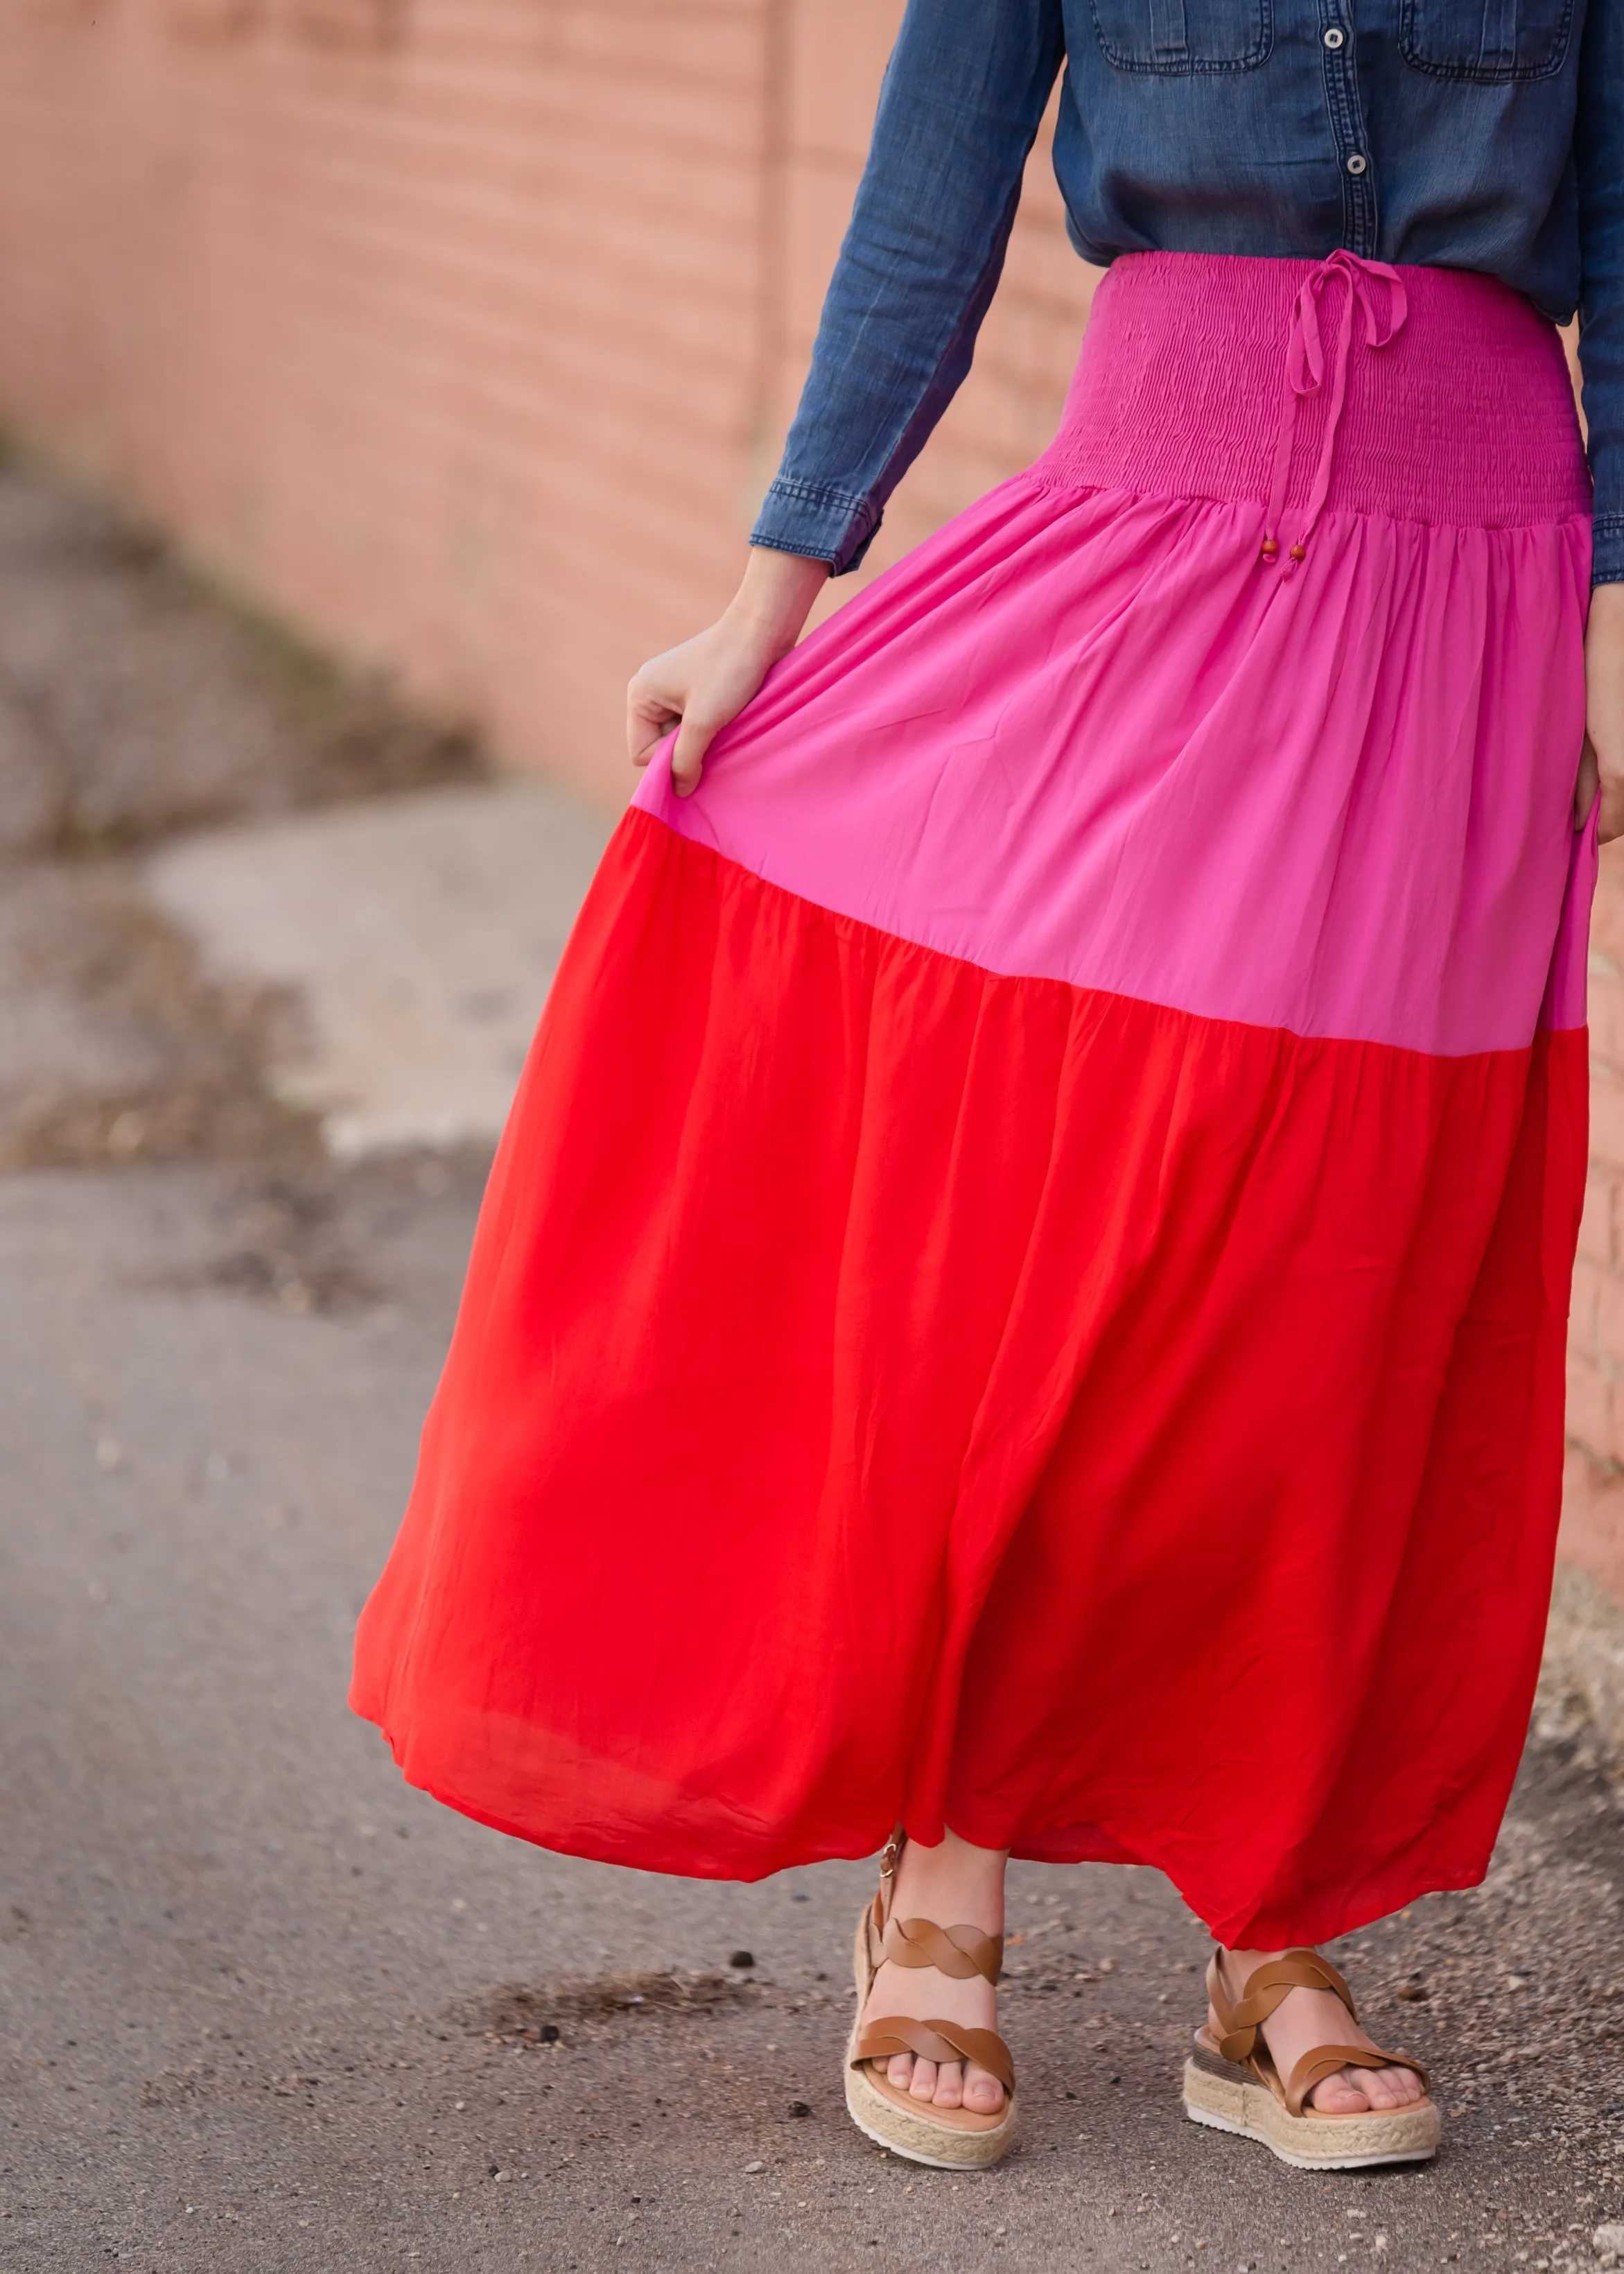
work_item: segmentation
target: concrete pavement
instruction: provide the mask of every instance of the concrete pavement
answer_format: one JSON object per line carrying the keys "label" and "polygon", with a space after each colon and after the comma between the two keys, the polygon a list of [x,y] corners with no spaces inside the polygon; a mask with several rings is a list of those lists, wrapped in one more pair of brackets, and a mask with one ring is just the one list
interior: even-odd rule
{"label": "concrete pavement", "polygon": [[287,1022],[267,1072],[279,1097],[319,1117],[328,1148],[345,1160],[410,1145],[495,1144],[556,962],[610,830],[608,821],[541,781],[509,781],[468,787],[443,787],[264,823],[195,833],[167,846],[147,864],[147,882],[159,907],[197,941],[210,971],[224,981],[296,991],[302,1016]]}

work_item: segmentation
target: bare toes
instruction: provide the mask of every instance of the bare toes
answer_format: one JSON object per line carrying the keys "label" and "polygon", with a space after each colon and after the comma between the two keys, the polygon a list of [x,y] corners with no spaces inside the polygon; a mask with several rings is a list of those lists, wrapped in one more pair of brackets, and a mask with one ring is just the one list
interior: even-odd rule
{"label": "bare toes", "polygon": [[962,2062],[953,2061],[941,2064],[938,2072],[936,2087],[933,2097],[933,2105],[944,2108],[956,2108],[963,2105],[965,2070]]}
{"label": "bare toes", "polygon": [[913,2054],[905,2052],[891,2056],[885,2068],[886,2080],[893,2086],[906,2091],[911,2087],[914,2074],[914,2062]]}
{"label": "bare toes", "polygon": [[1363,2112],[1372,2106],[1357,2073],[1345,2069],[1321,2082],[1309,2097],[1312,2105],[1321,2113],[1342,2115]]}
{"label": "bare toes", "polygon": [[928,2102],[934,2098],[937,2082],[938,2064],[925,2059],[916,2058],[914,2064],[913,2080],[908,2089],[912,2097]]}
{"label": "bare toes", "polygon": [[991,2115],[998,2113],[1004,2105],[1004,2089],[996,2078],[972,2065],[966,2071],[963,2096],[964,2105],[975,2112]]}

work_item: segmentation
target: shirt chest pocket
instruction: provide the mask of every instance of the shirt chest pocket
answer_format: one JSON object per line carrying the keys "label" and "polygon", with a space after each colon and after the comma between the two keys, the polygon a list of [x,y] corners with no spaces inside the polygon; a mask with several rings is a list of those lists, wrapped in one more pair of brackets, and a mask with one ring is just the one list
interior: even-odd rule
{"label": "shirt chest pocket", "polygon": [[1569,47],[1574,13],[1573,0],[1402,0],[1400,46],[1404,60],[1414,68],[1438,76],[1494,84],[1551,76],[1561,71]]}
{"label": "shirt chest pocket", "polygon": [[1090,0],[1097,34],[1107,62],[1123,71],[1166,75],[1233,72],[1252,69],[1266,60],[1273,42],[1273,0]]}

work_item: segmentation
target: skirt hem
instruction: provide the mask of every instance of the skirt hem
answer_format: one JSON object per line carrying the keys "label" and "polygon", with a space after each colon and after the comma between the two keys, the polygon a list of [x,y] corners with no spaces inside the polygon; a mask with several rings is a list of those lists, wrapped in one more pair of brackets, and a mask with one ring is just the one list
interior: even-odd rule
{"label": "skirt hem", "polygon": [[[1354,1894],[1318,1892],[1292,1910],[1259,1909],[1246,1915],[1208,1912],[1186,1879],[1150,1853],[1116,1839],[1103,1824],[1036,1834],[1028,1844],[1017,1835],[1009,1845],[1012,1859],[1060,1866],[1088,1864],[1153,1870],[1163,1876],[1198,1920],[1228,1948],[1267,1948],[1323,1945],[1363,1928],[1429,1894],[1462,1892],[1481,1885],[1488,1869],[1488,1856],[1366,1880]],[[440,1778],[417,1773],[383,1723],[375,1721],[406,1783],[472,1821],[552,1854],[666,1877],[753,1886],[787,1871],[828,1863],[864,1861],[878,1855],[891,1833],[891,1826],[847,1842],[808,1841],[778,1853],[758,1869],[740,1869],[742,1857],[688,1852],[638,1840],[625,1842],[582,1830],[543,1835],[538,1830],[459,1793]],[[373,1716],[352,1701],[352,1709],[367,1721]]]}

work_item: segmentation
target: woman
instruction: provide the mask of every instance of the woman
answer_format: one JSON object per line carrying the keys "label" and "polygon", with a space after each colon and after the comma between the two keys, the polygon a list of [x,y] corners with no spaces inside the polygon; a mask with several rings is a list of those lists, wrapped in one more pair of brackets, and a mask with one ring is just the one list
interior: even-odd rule
{"label": "woman", "polygon": [[[1009,2142],[1015,2080],[995,2009],[1006,1856],[1159,1865],[1215,1933],[1208,2012],[1184,2085],[1189,2113],[1315,2168],[1428,2157],[1439,2120],[1417,2066],[1372,2045],[1317,1943],[1485,1871],[1527,1726],[1558,1517],[1565,1316],[1585,1158],[1584,937],[1596,844],[1624,823],[1624,0],[1414,0],[1357,26],[1344,0],[911,0],[801,409],[732,607],[632,682],[631,744],[649,774],[605,860],[561,968],[497,1162],[409,1517],[360,1630],[356,1693],[413,1781],[485,1822],[559,1849],[660,1871],[745,1879],[893,1841],[859,1937],[847,2105],[869,2135],[923,2163],[989,2164]],[[823,578],[860,561],[891,489],[964,376],[1002,261],[1026,154],[1064,61],[1055,159],[1079,250],[1109,267],[1056,443],[796,646]],[[1580,305],[1585,377],[1592,488],[1553,322]]]}

